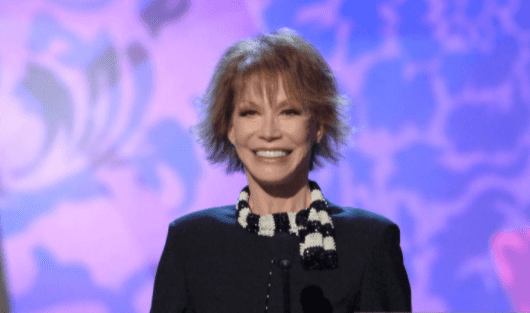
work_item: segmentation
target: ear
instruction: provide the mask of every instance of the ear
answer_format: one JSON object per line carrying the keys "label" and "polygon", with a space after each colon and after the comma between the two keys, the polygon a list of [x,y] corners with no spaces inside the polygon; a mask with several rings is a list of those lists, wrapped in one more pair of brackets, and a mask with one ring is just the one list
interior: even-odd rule
{"label": "ear", "polygon": [[233,123],[232,123],[227,133],[227,136],[231,143],[235,146],[235,131],[233,125]]}
{"label": "ear", "polygon": [[323,125],[320,125],[318,130],[317,133],[317,143],[321,143],[320,142],[324,134],[324,129]]}

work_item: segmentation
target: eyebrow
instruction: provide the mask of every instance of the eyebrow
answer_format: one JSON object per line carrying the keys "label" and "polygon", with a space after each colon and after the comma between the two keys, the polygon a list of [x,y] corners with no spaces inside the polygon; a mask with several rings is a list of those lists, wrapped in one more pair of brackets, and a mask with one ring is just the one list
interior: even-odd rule
{"label": "eyebrow", "polygon": [[[276,105],[280,108],[281,108],[290,104],[292,103],[288,100],[285,100]],[[253,102],[254,101],[246,100],[241,101],[248,104],[253,107],[257,107],[259,108],[260,106]]]}

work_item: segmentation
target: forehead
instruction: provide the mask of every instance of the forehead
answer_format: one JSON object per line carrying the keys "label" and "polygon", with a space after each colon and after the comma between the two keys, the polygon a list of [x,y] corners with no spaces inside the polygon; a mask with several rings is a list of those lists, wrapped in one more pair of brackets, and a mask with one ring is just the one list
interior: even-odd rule
{"label": "forehead", "polygon": [[236,99],[238,103],[247,100],[258,100],[259,102],[266,99],[270,103],[274,105],[279,101],[281,102],[285,100],[294,100],[292,96],[289,93],[289,87],[285,80],[281,74],[273,74],[275,75],[260,73],[250,75],[249,78],[241,77],[241,82],[236,90]]}
{"label": "forehead", "polygon": [[274,76],[262,74],[253,74],[248,77],[243,79],[242,89],[244,93],[249,95],[258,93],[263,90],[269,89],[270,88],[275,89],[283,87],[283,77],[278,74]]}

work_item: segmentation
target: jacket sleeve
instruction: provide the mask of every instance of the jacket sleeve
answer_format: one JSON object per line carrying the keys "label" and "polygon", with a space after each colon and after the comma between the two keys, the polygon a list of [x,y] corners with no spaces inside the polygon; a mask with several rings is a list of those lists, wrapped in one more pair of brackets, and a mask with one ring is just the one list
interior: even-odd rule
{"label": "jacket sleeve", "polygon": [[397,312],[411,312],[411,289],[408,277],[403,261],[402,251],[400,245],[400,232],[399,227],[395,224],[391,224],[385,230],[379,244],[375,246],[371,257],[368,259],[363,277],[358,306],[356,311],[363,312],[386,312],[390,311]]}
{"label": "jacket sleeve", "polygon": [[172,223],[169,227],[167,239],[160,259],[155,277],[151,308],[150,313],[181,313],[186,312],[189,308],[188,296],[186,288],[186,279],[184,269],[183,251],[180,246],[177,236],[177,227]]}

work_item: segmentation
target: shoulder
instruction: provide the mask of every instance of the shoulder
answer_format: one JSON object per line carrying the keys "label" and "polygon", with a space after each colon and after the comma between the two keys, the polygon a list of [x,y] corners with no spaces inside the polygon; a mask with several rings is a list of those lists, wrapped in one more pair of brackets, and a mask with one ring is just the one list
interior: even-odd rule
{"label": "shoulder", "polygon": [[399,233],[400,231],[398,225],[388,218],[384,216],[364,209],[339,206],[328,201],[328,206],[331,212],[331,217],[334,224],[335,228],[340,228],[353,235],[360,236],[366,236],[374,238],[386,237],[389,232],[393,236],[397,235],[399,241]]}
{"label": "shoulder", "polygon": [[227,205],[229,206],[224,206],[205,209],[186,214],[176,219],[168,226],[175,232],[181,233],[188,236],[199,232],[203,234],[217,231],[221,228],[225,229],[235,225],[237,221],[236,218],[236,214],[235,205]]}
{"label": "shoulder", "polygon": [[332,203],[326,199],[331,212],[331,215],[333,219],[341,220],[342,222],[359,225],[363,224],[368,225],[375,228],[384,228],[389,226],[395,223],[388,218],[382,215],[359,208],[346,207],[337,205]]}

